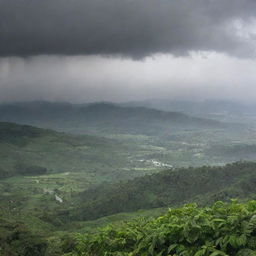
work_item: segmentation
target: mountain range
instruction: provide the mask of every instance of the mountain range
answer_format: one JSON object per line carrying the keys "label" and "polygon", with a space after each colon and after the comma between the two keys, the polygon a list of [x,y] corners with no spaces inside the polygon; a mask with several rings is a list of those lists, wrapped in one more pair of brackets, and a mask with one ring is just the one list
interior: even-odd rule
{"label": "mountain range", "polygon": [[171,112],[142,107],[126,107],[111,103],[76,104],[64,103],[38,102],[21,103],[5,104],[0,105],[0,121],[27,124],[40,127],[53,129],[67,132],[85,134],[85,133],[98,134],[137,134],[156,135],[169,133],[177,130],[188,130],[214,128],[223,128],[228,126],[220,122],[208,119],[195,117],[178,112]]}

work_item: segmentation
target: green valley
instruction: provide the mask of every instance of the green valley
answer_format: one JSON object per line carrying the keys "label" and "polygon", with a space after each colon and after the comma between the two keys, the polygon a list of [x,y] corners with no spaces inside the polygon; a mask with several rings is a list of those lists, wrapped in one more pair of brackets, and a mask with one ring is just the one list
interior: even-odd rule
{"label": "green valley", "polygon": [[[0,106],[0,119],[6,121],[15,121],[21,123],[0,122],[0,227],[3,234],[0,239],[3,256],[16,255],[60,256],[68,253],[82,255],[81,248],[85,248],[85,244],[79,245],[76,232],[89,239],[100,232],[99,229],[111,223],[118,229],[128,221],[137,225],[136,219],[144,218],[147,224],[152,217],[163,215],[169,207],[179,207],[184,204],[195,203],[201,206],[210,205],[219,200],[228,202],[232,198],[243,200],[255,199],[256,164],[252,161],[256,160],[256,140],[254,126],[247,127],[243,124],[233,124],[201,118],[196,118],[176,112],[166,112],[144,108],[122,107],[110,104],[67,105],[34,102],[24,104],[4,105]],[[65,116],[70,119],[67,123]]]}

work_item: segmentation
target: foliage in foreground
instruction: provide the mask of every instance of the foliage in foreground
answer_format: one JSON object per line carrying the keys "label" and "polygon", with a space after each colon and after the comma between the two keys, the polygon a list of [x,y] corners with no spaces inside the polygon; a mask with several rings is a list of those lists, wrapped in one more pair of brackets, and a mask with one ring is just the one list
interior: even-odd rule
{"label": "foliage in foreground", "polygon": [[120,226],[110,226],[93,235],[79,235],[77,238],[77,244],[74,252],[69,255],[76,256],[111,256],[159,256],[163,255],[182,256],[248,256],[256,255],[256,201],[251,201],[245,204],[240,204],[235,201],[229,203],[225,203],[218,201],[211,207],[199,208],[194,204],[185,205],[184,207],[175,209],[170,209],[166,215],[158,218],[149,220],[143,219],[131,222],[124,223]]}

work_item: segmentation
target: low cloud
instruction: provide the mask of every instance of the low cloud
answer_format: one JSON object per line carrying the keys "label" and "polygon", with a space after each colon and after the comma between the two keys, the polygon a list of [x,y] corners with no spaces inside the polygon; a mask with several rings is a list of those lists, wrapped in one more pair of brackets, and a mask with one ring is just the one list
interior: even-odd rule
{"label": "low cloud", "polygon": [[129,59],[109,58],[97,56],[47,57],[35,57],[26,59],[20,58],[2,58],[0,62],[0,101],[17,101],[40,100],[66,101],[79,103],[97,101],[120,101],[141,100],[151,98],[185,99],[190,100],[219,99],[225,99],[251,102],[256,100],[256,75],[255,70],[256,60],[235,58],[222,54],[210,52],[191,52],[189,57],[175,57],[171,55],[157,55],[145,58],[142,62]]}

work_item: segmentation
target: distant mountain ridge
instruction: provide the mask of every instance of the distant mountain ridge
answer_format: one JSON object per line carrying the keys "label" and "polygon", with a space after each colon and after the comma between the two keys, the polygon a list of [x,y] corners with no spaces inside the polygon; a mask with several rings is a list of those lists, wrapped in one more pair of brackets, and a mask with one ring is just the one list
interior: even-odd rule
{"label": "distant mountain ridge", "polygon": [[4,104],[0,105],[0,121],[21,123],[47,128],[55,129],[61,131],[77,133],[118,133],[141,134],[151,135],[170,132],[176,129],[180,129],[184,130],[189,129],[220,128],[225,127],[225,124],[208,119],[194,117],[178,112],[169,112],[143,107],[126,107],[111,103],[74,104],[66,103],[36,102],[28,102],[26,103],[20,103]]}
{"label": "distant mountain ridge", "polygon": [[202,101],[182,100],[157,99],[156,99],[150,99],[146,100],[126,102],[121,104],[122,106],[135,107],[143,107],[152,108],[164,111],[175,111],[185,113],[190,115],[197,116],[205,118],[205,117],[214,119],[219,120],[231,120],[238,116],[255,116],[256,114],[255,108],[255,104],[251,103],[245,103],[237,102],[229,100],[206,100]]}

